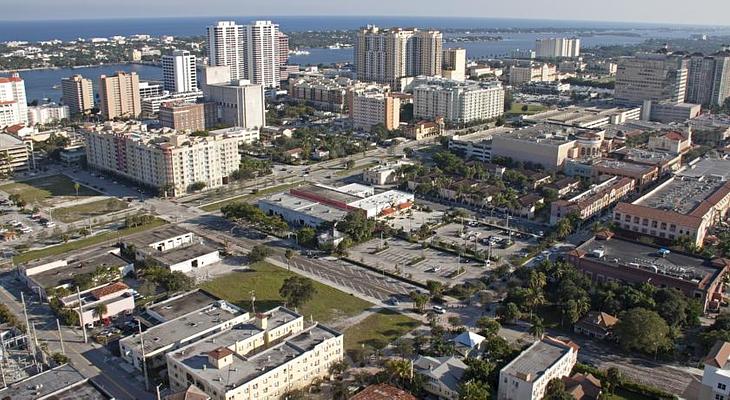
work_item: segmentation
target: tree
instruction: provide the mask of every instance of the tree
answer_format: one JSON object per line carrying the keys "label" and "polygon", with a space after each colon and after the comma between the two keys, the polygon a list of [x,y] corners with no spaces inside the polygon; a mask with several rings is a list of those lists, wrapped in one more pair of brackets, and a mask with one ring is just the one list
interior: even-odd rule
{"label": "tree", "polygon": [[610,367],[606,373],[606,378],[604,381],[604,385],[608,388],[606,388],[612,395],[616,388],[621,385],[623,381],[623,377],[621,372],[618,368],[614,367]]}
{"label": "tree", "polygon": [[351,159],[348,159],[345,164],[345,169],[347,170],[351,170],[355,165],[355,161]]}
{"label": "tree", "polygon": [[192,289],[195,284],[194,279],[190,277],[179,271],[170,272],[168,270],[167,273],[162,276],[159,283],[169,292],[175,292],[184,291]]}
{"label": "tree", "polygon": [[191,192],[195,192],[203,190],[206,186],[207,186],[205,182],[194,182],[188,186],[188,191]]}
{"label": "tree", "polygon": [[385,362],[385,370],[390,382],[399,386],[403,386],[410,378],[411,374],[411,365],[409,360],[401,359],[391,359]]}
{"label": "tree", "polygon": [[670,327],[667,324],[656,312],[643,308],[638,307],[629,310],[621,314],[619,322],[615,326],[614,333],[622,347],[627,350],[638,351],[656,355],[660,351],[665,351],[671,349],[673,345]]}
{"label": "tree", "polygon": [[544,398],[542,399],[547,400],[573,400],[574,398],[571,394],[566,391],[565,385],[561,378],[554,378],[548,382]]}
{"label": "tree", "polygon": [[542,317],[534,316],[533,315],[532,322],[530,329],[530,334],[534,336],[535,338],[540,339],[541,339],[544,334],[545,330],[545,329]]}
{"label": "tree", "polygon": [[519,309],[515,303],[510,302],[502,306],[498,311],[498,315],[503,322],[507,323],[511,323],[516,321],[520,319],[522,315]]}
{"label": "tree", "polygon": [[108,310],[106,304],[102,303],[99,304],[98,304],[93,308],[93,312],[94,316],[100,320],[103,319]]}
{"label": "tree", "polygon": [[80,184],[78,182],[74,182],[74,188],[76,193],[76,197],[80,196],[79,195]]}
{"label": "tree", "polygon": [[346,234],[356,243],[361,243],[371,238],[376,225],[375,220],[367,218],[363,212],[354,211],[347,214],[344,220],[338,224],[338,229]]}
{"label": "tree", "polygon": [[477,381],[486,383],[489,382],[490,375],[494,372],[496,367],[494,363],[483,359],[473,358],[468,358],[464,360],[468,367],[463,374],[462,381]]}
{"label": "tree", "polygon": [[247,256],[250,262],[253,263],[259,262],[265,260],[271,253],[270,248],[264,245],[255,245],[248,254]]}
{"label": "tree", "polygon": [[67,356],[61,353],[53,353],[51,357],[52,360],[58,365],[62,365],[68,363],[70,360]]}
{"label": "tree", "polygon": [[432,297],[437,297],[441,296],[443,292],[444,286],[442,282],[432,280],[428,280],[426,283],[426,287]]}
{"label": "tree", "polygon": [[486,337],[496,335],[501,327],[500,323],[496,319],[484,316],[480,318],[476,321],[476,325],[480,330],[480,334]]}
{"label": "tree", "polygon": [[287,266],[289,270],[291,270],[290,265],[291,259],[293,259],[295,255],[295,252],[291,249],[287,249],[285,252],[285,257],[287,261]]}
{"label": "tree", "polygon": [[313,298],[316,293],[316,289],[311,279],[299,276],[291,276],[284,281],[279,291],[279,295],[286,300],[286,306],[296,308],[304,304]]}
{"label": "tree", "polygon": [[419,313],[423,313],[425,309],[425,305],[429,302],[429,296],[423,293],[415,292],[417,291],[412,291],[409,295],[413,301],[414,307]]}
{"label": "tree", "polygon": [[297,240],[299,245],[306,247],[312,248],[316,246],[317,242],[316,237],[316,230],[310,227],[305,227],[301,229],[296,233]]}
{"label": "tree", "polygon": [[480,381],[470,380],[460,386],[459,393],[459,400],[484,400],[490,398],[490,390],[489,386],[485,383]]}

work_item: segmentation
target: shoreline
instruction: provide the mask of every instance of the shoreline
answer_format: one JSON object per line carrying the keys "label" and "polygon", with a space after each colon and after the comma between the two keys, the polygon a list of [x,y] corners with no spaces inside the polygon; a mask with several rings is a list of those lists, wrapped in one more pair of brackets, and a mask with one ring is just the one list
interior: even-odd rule
{"label": "shoreline", "polygon": [[30,68],[12,69],[0,70],[0,74],[4,74],[16,72],[47,71],[66,69],[70,70],[86,68],[91,68],[108,66],[123,65],[141,65],[161,68],[160,63],[142,62],[129,61],[127,62],[122,62],[103,64],[95,64],[65,67],[52,66],[48,67],[38,67]]}

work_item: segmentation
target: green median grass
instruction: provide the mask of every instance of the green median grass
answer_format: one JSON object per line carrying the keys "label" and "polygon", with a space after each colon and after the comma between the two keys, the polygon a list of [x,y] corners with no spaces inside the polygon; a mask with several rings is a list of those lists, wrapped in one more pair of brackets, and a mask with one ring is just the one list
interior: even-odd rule
{"label": "green median grass", "polygon": [[128,208],[128,203],[114,198],[110,198],[108,199],[100,200],[68,207],[58,208],[53,210],[53,218],[66,223],[74,222],[86,218],[92,218],[97,216],[104,215],[114,212],[124,210]]}
{"label": "green median grass", "polygon": [[[296,274],[265,262],[252,264],[249,270],[236,271],[203,284],[202,288],[217,296],[246,310],[251,310],[251,290],[255,291],[255,306],[257,311],[265,311],[284,304],[283,300],[279,295],[279,291],[285,279]],[[371,307],[371,303],[321,283],[315,281],[316,295],[297,311],[307,319],[311,316],[315,321],[326,323],[356,315]]]}
{"label": "green median grass", "polygon": [[30,261],[42,258],[61,254],[119,238],[158,227],[169,223],[162,219],[157,218],[149,224],[107,232],[62,244],[56,245],[41,249],[27,251],[13,257],[14,264],[21,264]]}
{"label": "green median grass", "polygon": [[[0,186],[0,190],[10,194],[19,194],[22,199],[30,206],[36,205],[47,206],[50,204],[49,200],[53,197],[76,197],[76,193],[73,180],[64,175],[53,175],[51,176],[31,179],[7,184]],[[101,193],[82,185],[79,188],[78,197],[85,197],[102,195]]]}
{"label": "green median grass", "polygon": [[394,340],[419,327],[422,323],[409,317],[388,309],[384,309],[370,315],[360,322],[346,329],[344,333],[344,344],[346,352],[362,348],[368,348],[372,350],[382,349]]}
{"label": "green median grass", "polygon": [[[507,114],[516,115],[523,114],[527,115],[534,114],[544,111],[547,109],[545,106],[537,104],[533,104],[513,103]],[[526,104],[527,110],[523,109]]]}

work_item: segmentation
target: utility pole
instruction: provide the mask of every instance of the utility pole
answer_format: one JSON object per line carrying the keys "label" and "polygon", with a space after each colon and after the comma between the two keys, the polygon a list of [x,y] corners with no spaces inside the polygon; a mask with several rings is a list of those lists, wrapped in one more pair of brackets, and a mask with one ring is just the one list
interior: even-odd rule
{"label": "utility pole", "polygon": [[149,381],[146,361],[146,357],[144,345],[144,338],[142,332],[140,319],[137,320],[138,324],[138,328],[140,337],[140,341],[142,356],[143,369],[145,381],[145,390],[149,391]]}
{"label": "utility pole", "polygon": [[66,356],[65,349],[62,333],[59,319],[58,318],[56,319],[58,331],[61,349],[62,354]]}
{"label": "utility pole", "polygon": [[3,359],[0,363],[0,375],[2,375],[2,377],[3,387],[7,387],[7,384],[3,367],[2,365],[5,360],[7,356],[7,353],[4,341],[1,334],[0,336],[0,349],[2,352]]}
{"label": "utility pole", "polygon": [[163,384],[161,383],[157,385],[155,389],[156,389],[156,398],[157,400],[161,400],[160,390],[160,386]]}
{"label": "utility pole", "polygon": [[84,343],[88,343],[88,341],[86,329],[86,325],[84,319],[83,313],[82,304],[79,287],[77,285],[77,298],[79,305],[79,318],[83,333]]}
{"label": "utility pole", "polygon": [[33,356],[35,362],[35,356],[33,346],[31,327],[30,324],[27,311],[27,307],[24,298],[24,294],[21,290],[21,301],[23,306],[24,318],[25,316],[26,335],[28,339],[28,349],[31,355]]}
{"label": "utility pole", "polygon": [[255,314],[255,292],[256,291],[252,290],[249,292],[251,297],[251,302],[252,314]]}

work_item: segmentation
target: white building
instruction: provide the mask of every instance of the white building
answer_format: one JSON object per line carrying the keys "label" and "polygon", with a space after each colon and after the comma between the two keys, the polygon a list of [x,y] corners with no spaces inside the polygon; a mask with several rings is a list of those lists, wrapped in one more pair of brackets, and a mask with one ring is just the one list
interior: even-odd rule
{"label": "white building", "polygon": [[33,142],[29,140],[25,142],[15,136],[7,134],[0,134],[0,154],[2,158],[0,161],[0,172],[4,174],[27,171],[35,167],[35,162],[33,156]]}
{"label": "white building", "polygon": [[701,387],[698,400],[724,400],[730,398],[730,362],[730,343],[726,342],[718,341],[712,348],[704,361],[704,367]]}
{"label": "white building", "polygon": [[172,102],[195,103],[200,99],[203,98],[203,92],[197,89],[189,92],[180,92],[172,93],[165,91],[161,94],[147,97],[142,99],[141,103],[142,117],[147,118],[154,118],[158,116],[161,107],[163,103]]}
{"label": "white building", "polygon": [[259,84],[266,88],[278,88],[280,84],[280,80],[279,69],[280,65],[279,48],[279,26],[269,21],[260,20],[248,25],[243,25],[244,78],[255,84]]}
{"label": "white building", "polygon": [[263,85],[253,84],[246,80],[239,80],[230,82],[210,84],[206,85],[204,91],[206,94],[206,101],[215,102],[217,109],[217,120],[224,124],[249,129],[259,129],[265,126],[265,108],[264,89]]}
{"label": "white building", "polygon": [[198,90],[197,86],[196,55],[191,55],[189,51],[181,50],[175,50],[172,54],[163,56],[161,60],[163,74],[164,90],[175,93],[180,92],[190,92]]}
{"label": "white building", "polygon": [[60,105],[53,103],[48,103],[38,106],[34,106],[28,107],[28,124],[32,126],[40,124],[47,124],[57,122],[70,117],[69,107],[65,105]]}
{"label": "white building", "polygon": [[498,81],[485,83],[470,81],[463,82],[438,78],[417,77],[413,84],[414,118],[433,120],[437,117],[443,117],[447,122],[456,123],[467,123],[485,120],[497,117],[504,113],[504,101],[505,91]]}
{"label": "white building", "polygon": [[424,377],[424,381],[423,389],[427,392],[435,396],[439,399],[454,400],[458,400],[461,382],[460,382],[468,366],[462,361],[455,357],[437,357],[421,356],[413,362],[413,372]]}
{"label": "white building", "polygon": [[368,131],[375,125],[382,124],[386,130],[392,130],[398,129],[400,122],[400,99],[381,89],[371,90],[356,93],[353,97],[351,114],[353,127]]}
{"label": "white building", "polygon": [[[122,314],[130,314],[134,311],[135,305],[133,292],[124,282],[114,282],[112,283],[103,285],[67,296],[61,299],[61,304],[65,307],[73,310],[80,316],[79,321],[84,324],[88,324],[93,323]],[[100,305],[105,305],[105,310],[102,315],[97,312]],[[81,301],[81,308],[79,311],[79,297]]]}
{"label": "white building", "polygon": [[28,119],[27,102],[24,81],[16,72],[7,77],[0,77],[0,127],[3,127],[18,124],[28,124]]}
{"label": "white building", "polygon": [[124,244],[125,248],[134,249],[136,260],[157,264],[166,268],[173,272],[177,271],[185,273],[214,264],[220,261],[220,256],[218,250],[206,244],[201,238],[190,232],[177,226],[170,226],[163,228],[137,234],[125,240]]}
{"label": "white building", "polygon": [[577,58],[580,54],[580,38],[546,38],[544,39],[536,39],[535,47],[536,57],[541,58]]}
{"label": "white building", "polygon": [[363,171],[362,179],[366,183],[379,186],[396,184],[399,177],[398,175],[398,171],[401,167],[414,164],[412,162],[404,161],[399,161],[394,163],[388,163],[372,167]]}
{"label": "white building", "polygon": [[552,379],[559,379],[570,375],[571,371],[577,360],[578,346],[571,342],[564,342],[546,336],[543,340],[537,341],[502,369],[499,377],[498,400],[542,400],[548,384]]}
{"label": "white building", "polygon": [[233,21],[218,21],[215,25],[207,26],[208,65],[213,66],[228,66],[230,70],[230,79],[236,80],[245,78],[243,32],[243,26],[237,24]]}

